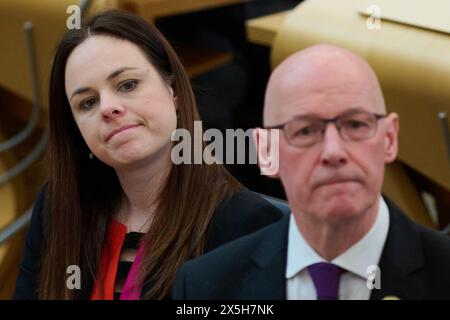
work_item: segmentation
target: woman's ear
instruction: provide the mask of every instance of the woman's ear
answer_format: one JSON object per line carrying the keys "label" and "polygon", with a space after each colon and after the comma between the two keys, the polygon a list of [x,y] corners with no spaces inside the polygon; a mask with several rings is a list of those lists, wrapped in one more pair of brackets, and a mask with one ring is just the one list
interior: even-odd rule
{"label": "woman's ear", "polygon": [[177,101],[177,95],[176,97],[175,92],[173,88],[173,82],[172,84],[168,84],[168,87],[170,94],[171,95],[174,102],[175,108],[178,113],[179,109]]}
{"label": "woman's ear", "polygon": [[260,173],[269,177],[274,178],[278,178],[279,168],[279,130],[269,130],[261,128],[255,128],[253,131],[253,138],[255,146],[258,163],[260,169]]}
{"label": "woman's ear", "polygon": [[173,88],[173,84],[168,84],[169,91],[172,97],[175,99],[177,98],[175,94],[175,92]]}
{"label": "woman's ear", "polygon": [[398,151],[398,141],[399,123],[399,119],[397,113],[392,113],[387,117],[388,127],[385,136],[385,163],[391,163],[396,159]]}

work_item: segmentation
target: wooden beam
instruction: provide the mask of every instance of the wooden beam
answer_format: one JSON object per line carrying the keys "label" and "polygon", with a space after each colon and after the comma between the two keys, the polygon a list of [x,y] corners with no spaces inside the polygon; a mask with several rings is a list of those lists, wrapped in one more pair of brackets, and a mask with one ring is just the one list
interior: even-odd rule
{"label": "wooden beam", "polygon": [[197,48],[188,46],[178,47],[176,51],[189,77],[193,78],[207,72],[211,71],[220,67],[228,63],[232,60],[232,54],[228,52],[222,51],[206,48]]}
{"label": "wooden beam", "polygon": [[266,46],[271,46],[274,40],[276,35],[280,29],[289,12],[288,10],[283,12],[277,13],[264,16],[248,20],[246,23],[247,38],[250,42],[261,45]]}

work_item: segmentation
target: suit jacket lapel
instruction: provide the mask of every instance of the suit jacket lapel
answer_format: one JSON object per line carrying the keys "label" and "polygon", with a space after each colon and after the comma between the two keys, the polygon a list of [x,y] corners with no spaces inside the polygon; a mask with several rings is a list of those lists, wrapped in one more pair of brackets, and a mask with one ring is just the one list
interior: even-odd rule
{"label": "suit jacket lapel", "polygon": [[379,264],[381,279],[381,289],[373,289],[370,298],[373,300],[383,299],[387,297],[395,297],[401,299],[421,299],[423,295],[424,281],[421,270],[424,266],[423,251],[420,236],[413,223],[391,202],[387,199],[385,199],[389,209],[390,217],[390,224],[388,234]]}
{"label": "suit jacket lapel", "polygon": [[[390,225],[387,238],[379,264],[381,276],[381,288],[372,290],[370,299],[377,300],[392,297],[411,300],[424,298],[424,278],[423,274],[424,266],[423,250],[420,235],[415,226],[389,199],[385,199],[389,209],[390,219]],[[251,257],[254,270],[244,280],[243,286],[245,292],[243,294],[246,298],[284,300],[286,299],[286,282],[285,275],[287,259],[287,246],[290,215],[288,215],[268,229],[262,241]]]}
{"label": "suit jacket lapel", "polygon": [[255,251],[251,258],[256,272],[251,272],[245,280],[244,288],[253,298],[260,299],[286,300],[286,278],[285,278],[287,254],[287,244],[290,215],[287,215],[269,229],[260,245]]}
{"label": "suit jacket lapel", "polygon": [[[390,213],[390,224],[387,238],[379,264],[381,276],[381,288],[372,290],[370,299],[377,300],[392,297],[411,300],[423,298],[424,283],[425,279],[423,275],[424,263],[423,250],[420,235],[413,222],[408,219],[395,204],[385,198]],[[288,215],[268,229],[263,240],[251,258],[254,264],[254,271],[249,273],[244,282],[245,291],[244,296],[256,299],[263,299],[286,300],[286,282],[285,275],[287,259],[287,253],[288,231],[290,215]]]}
{"label": "suit jacket lapel", "polygon": [[249,273],[244,281],[243,286],[245,289],[245,296],[250,297],[254,297],[254,299],[267,299],[282,300],[286,299],[286,282],[285,275],[287,256],[287,244],[288,230],[290,215],[288,215],[268,229],[263,240],[255,251],[251,258],[253,265],[254,271]]}

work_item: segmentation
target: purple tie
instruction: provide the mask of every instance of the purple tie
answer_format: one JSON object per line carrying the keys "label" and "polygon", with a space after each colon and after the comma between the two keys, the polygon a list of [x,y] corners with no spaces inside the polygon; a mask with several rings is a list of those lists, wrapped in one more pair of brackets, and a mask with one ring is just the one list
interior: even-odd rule
{"label": "purple tie", "polygon": [[307,268],[315,286],[317,294],[317,300],[338,300],[339,281],[342,269],[334,264],[322,262],[311,265]]}

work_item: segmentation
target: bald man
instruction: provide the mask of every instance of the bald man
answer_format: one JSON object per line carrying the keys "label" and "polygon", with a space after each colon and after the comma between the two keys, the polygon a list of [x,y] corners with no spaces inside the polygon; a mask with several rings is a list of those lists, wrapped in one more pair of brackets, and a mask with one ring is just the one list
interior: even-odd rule
{"label": "bald man", "polygon": [[[381,195],[385,164],[395,160],[397,153],[398,116],[394,113],[387,114],[383,95],[375,73],[363,59],[348,50],[328,45],[318,45],[293,54],[276,68],[270,78],[265,97],[263,128],[256,128],[254,135],[262,172],[281,179],[292,213],[280,221],[244,238],[235,241],[206,255],[185,264],[178,273],[173,295],[174,299],[317,299],[321,300],[350,299],[450,299],[450,238],[415,224],[390,201]],[[269,164],[280,162],[276,170]],[[269,132],[279,132],[278,139]]]}

